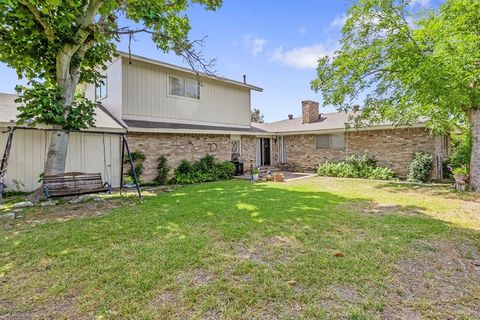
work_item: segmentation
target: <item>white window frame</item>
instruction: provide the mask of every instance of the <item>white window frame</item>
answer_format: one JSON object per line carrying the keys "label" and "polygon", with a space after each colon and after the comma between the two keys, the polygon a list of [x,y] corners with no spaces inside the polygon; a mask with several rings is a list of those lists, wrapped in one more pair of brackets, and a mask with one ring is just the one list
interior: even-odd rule
{"label": "white window frame", "polygon": [[[315,137],[315,148],[318,150],[345,150],[346,148],[346,144],[345,133],[341,132],[343,133],[322,134],[317,134]],[[339,136],[341,135],[343,139],[343,146],[341,147],[333,147],[332,144],[332,136]],[[328,136],[328,146],[329,147],[325,148],[318,147],[318,143],[317,139],[321,136]]]}
{"label": "white window frame", "polygon": [[[169,74],[167,78],[167,96],[174,98],[185,99],[192,101],[200,101],[202,97],[200,83],[196,80],[175,75],[173,75]],[[171,81],[171,78],[175,78],[183,81],[183,89],[184,95],[178,95],[171,93],[171,89],[170,85]],[[194,98],[186,96],[186,81],[196,82],[198,90],[198,98]]]}
{"label": "white window frame", "polygon": [[[107,75],[102,75],[102,79],[95,84],[95,101],[99,101],[104,99],[107,98],[108,94],[107,95],[108,90],[107,85],[108,80],[107,79]],[[100,90],[100,95],[97,94],[98,90]],[[103,91],[102,89],[103,87]]]}
{"label": "white window frame", "polygon": [[278,136],[278,147],[279,163],[286,163],[285,145],[284,136]]}

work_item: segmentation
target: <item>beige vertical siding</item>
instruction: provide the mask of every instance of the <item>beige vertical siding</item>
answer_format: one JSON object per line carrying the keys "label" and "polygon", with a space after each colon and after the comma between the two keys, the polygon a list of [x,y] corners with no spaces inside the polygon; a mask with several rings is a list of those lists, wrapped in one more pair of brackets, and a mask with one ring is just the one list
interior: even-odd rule
{"label": "beige vertical siding", "polygon": [[210,79],[202,79],[202,86],[200,90],[200,100],[172,96],[168,95],[168,75],[174,75],[195,80],[195,76],[189,73],[168,69],[164,67],[138,61],[129,64],[127,60],[123,59],[122,71],[123,75],[123,114],[125,118],[133,117],[137,120],[183,122],[189,121],[192,123],[220,125],[250,126],[250,90],[245,88]]}
{"label": "beige vertical siding", "polygon": [[[119,119],[121,119],[122,115],[122,63],[121,58],[116,58],[116,60],[113,60],[106,71],[106,84],[107,96],[100,101],[104,107],[108,109],[111,113]],[[95,84],[87,84],[85,87],[85,95],[88,99],[95,100]]]}
{"label": "beige vertical siding", "polygon": [[[66,172],[75,171],[93,173],[100,172],[104,181],[111,181],[113,187],[118,187],[120,183],[120,136],[112,134],[82,133],[71,133],[67,158]],[[14,135],[6,178],[7,191],[14,190],[18,187],[21,191],[30,191],[35,189],[41,185],[38,181],[40,175],[43,171],[44,162],[48,144],[50,140],[51,133],[46,131],[16,129]],[[7,137],[6,128],[0,128],[0,152],[2,157],[4,151]],[[105,151],[105,164],[104,161],[104,149]]]}

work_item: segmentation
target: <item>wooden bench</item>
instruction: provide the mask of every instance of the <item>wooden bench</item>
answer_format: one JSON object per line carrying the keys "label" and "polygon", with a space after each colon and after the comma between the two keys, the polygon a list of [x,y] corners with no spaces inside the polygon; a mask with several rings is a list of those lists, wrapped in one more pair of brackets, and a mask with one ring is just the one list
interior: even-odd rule
{"label": "wooden bench", "polygon": [[63,174],[44,176],[43,181],[43,186],[46,199],[47,197],[56,197],[74,195],[112,191],[111,190],[111,185],[107,182],[103,183],[102,178],[100,173],[91,173],[72,172]]}

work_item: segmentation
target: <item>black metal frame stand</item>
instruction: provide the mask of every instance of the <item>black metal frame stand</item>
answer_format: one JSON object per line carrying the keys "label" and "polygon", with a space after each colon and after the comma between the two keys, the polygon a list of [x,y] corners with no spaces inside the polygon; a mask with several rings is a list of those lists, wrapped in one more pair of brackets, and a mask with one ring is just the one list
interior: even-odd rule
{"label": "black metal frame stand", "polygon": [[126,149],[129,161],[133,175],[138,195],[139,198],[142,202],[141,190],[138,179],[134,164],[132,159],[127,140],[125,135],[123,133],[122,138],[121,164],[121,168],[120,185],[120,193],[122,196],[123,184],[124,186],[123,179],[123,161],[125,153],[125,149]]}

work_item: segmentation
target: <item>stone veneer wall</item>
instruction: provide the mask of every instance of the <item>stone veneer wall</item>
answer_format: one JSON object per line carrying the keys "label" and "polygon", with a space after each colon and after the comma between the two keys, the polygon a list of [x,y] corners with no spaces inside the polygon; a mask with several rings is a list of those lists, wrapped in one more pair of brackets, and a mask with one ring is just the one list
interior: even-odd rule
{"label": "stone veneer wall", "polygon": [[380,130],[361,131],[349,133],[348,138],[348,154],[355,154],[362,153],[364,149],[376,158],[378,166],[382,166],[389,167],[401,176],[406,176],[409,171],[409,166],[412,160],[414,153],[421,151],[435,155],[435,138],[428,130],[421,128],[410,128],[406,129]]}
{"label": "stone veneer wall", "polygon": [[[328,161],[340,161],[344,159],[346,155],[345,150],[323,149],[316,149],[316,135],[312,134],[306,134],[304,135],[300,135],[284,136],[285,159],[285,163],[290,165],[289,168],[300,171],[315,171],[319,164]],[[275,152],[278,153],[278,146]]]}
{"label": "stone veneer wall", "polygon": [[[377,159],[378,165],[392,168],[399,175],[407,175],[409,166],[414,152],[421,151],[435,154],[435,138],[427,130],[419,128],[403,129],[375,130],[349,132],[347,136],[346,148],[341,150],[315,149],[315,134],[284,136],[284,142],[286,157],[286,163],[290,165],[288,169],[295,169],[303,171],[315,171],[319,164],[328,161],[342,161],[349,155],[362,153],[366,150]],[[186,134],[154,133],[129,133],[128,138],[130,151],[139,150],[143,151],[146,156],[142,181],[151,181],[155,179],[158,156],[167,155],[169,166],[173,169],[183,160],[195,161],[210,153],[219,161],[231,160],[230,135]],[[244,163],[244,171],[249,171],[251,161],[255,167],[256,159],[256,140],[254,136],[241,136],[241,159]],[[271,151],[273,155],[274,165],[278,166],[278,141],[272,139]],[[216,150],[209,148],[216,143]]]}
{"label": "stone veneer wall", "polygon": [[[176,168],[182,160],[195,161],[203,157],[207,154],[211,154],[219,161],[231,160],[231,154],[230,135],[187,134],[157,133],[129,133],[128,138],[129,146],[131,151],[140,150],[145,154],[146,158],[144,162],[144,171],[142,175],[142,181],[148,182],[155,179],[157,174],[156,170],[158,159],[161,155],[165,155],[168,160],[168,164],[172,169]],[[248,171],[250,158],[255,165],[255,138],[248,136],[242,136],[242,147],[242,156],[241,158],[244,162],[244,169]],[[216,149],[212,145],[216,144]]]}
{"label": "stone veneer wall", "polygon": [[254,136],[242,136],[241,139],[241,158],[239,159],[243,160],[244,164],[244,171],[246,172],[250,170],[250,164],[252,164],[254,168],[255,167],[256,161],[256,140]]}
{"label": "stone veneer wall", "polygon": [[[328,161],[343,161],[347,155],[360,154],[366,150],[377,159],[378,166],[383,166],[391,168],[398,174],[403,176],[408,174],[408,168],[414,153],[418,151],[422,151],[435,154],[435,137],[426,130],[422,128],[403,129],[374,130],[350,132],[347,135],[346,148],[341,150],[325,149],[316,149],[314,134],[304,135],[285,136],[284,140],[287,164],[292,164],[300,170],[315,171],[319,164]],[[278,149],[273,151],[278,153]]]}

